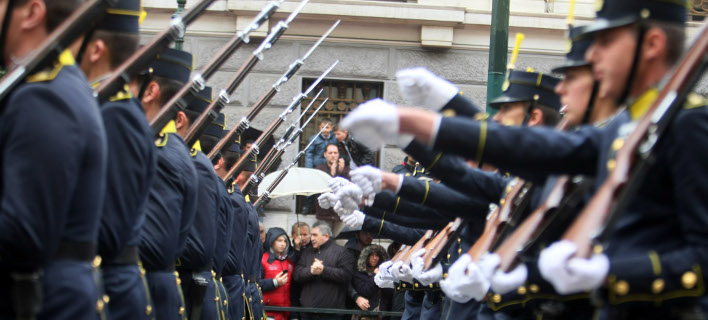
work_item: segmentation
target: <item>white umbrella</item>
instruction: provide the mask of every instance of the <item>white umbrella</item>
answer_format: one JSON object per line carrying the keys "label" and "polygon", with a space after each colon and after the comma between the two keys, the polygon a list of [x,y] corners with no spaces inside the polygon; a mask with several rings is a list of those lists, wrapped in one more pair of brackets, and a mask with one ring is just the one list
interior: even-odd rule
{"label": "white umbrella", "polygon": [[[289,169],[287,174],[269,196],[270,199],[291,195],[295,195],[308,196],[331,191],[327,184],[332,177],[328,174],[320,170],[307,168],[294,167]],[[260,197],[282,171],[280,170],[275,172],[268,174],[259,185],[259,195]]]}

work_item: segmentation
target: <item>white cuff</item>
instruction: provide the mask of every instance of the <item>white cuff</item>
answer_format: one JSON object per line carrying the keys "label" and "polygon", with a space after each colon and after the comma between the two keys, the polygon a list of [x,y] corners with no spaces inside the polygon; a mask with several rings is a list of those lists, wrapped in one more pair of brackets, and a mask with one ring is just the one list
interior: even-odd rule
{"label": "white cuff", "polygon": [[395,194],[398,195],[402,187],[403,181],[405,176],[403,174],[399,174],[399,179],[395,190]]}
{"label": "white cuff", "polygon": [[275,288],[278,288],[279,287],[277,279],[274,278],[272,279],[274,284]]}
{"label": "white cuff", "polygon": [[433,147],[435,144],[440,127],[441,126],[442,116],[438,114],[437,116],[436,114],[436,119],[434,120],[430,141],[428,142],[428,146]]}

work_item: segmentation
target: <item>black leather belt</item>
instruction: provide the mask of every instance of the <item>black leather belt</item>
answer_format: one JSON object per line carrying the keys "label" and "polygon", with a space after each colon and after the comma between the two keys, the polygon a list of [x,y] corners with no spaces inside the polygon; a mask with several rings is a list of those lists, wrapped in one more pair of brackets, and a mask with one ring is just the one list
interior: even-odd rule
{"label": "black leather belt", "polygon": [[137,246],[126,246],[123,250],[112,259],[110,261],[106,261],[105,265],[133,265],[138,264],[139,260],[139,252]]}
{"label": "black leather belt", "polygon": [[256,283],[257,276],[254,273],[253,275],[249,275],[247,278],[248,283],[249,282]]}
{"label": "black leather belt", "polygon": [[96,255],[96,245],[92,243],[81,243],[77,242],[61,241],[56,253],[54,255],[53,260],[72,260],[86,262],[92,262]]}

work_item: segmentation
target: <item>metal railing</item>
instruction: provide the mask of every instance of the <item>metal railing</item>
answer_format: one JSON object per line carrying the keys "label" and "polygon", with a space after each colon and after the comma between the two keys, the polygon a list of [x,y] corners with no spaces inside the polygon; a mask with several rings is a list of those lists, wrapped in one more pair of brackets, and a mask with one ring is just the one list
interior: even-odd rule
{"label": "metal railing", "polygon": [[316,308],[300,307],[288,307],[268,306],[264,306],[264,311],[287,312],[323,314],[351,315],[375,317],[379,316],[384,317],[394,316],[395,317],[399,317],[403,315],[403,312],[385,311],[368,311],[349,309]]}

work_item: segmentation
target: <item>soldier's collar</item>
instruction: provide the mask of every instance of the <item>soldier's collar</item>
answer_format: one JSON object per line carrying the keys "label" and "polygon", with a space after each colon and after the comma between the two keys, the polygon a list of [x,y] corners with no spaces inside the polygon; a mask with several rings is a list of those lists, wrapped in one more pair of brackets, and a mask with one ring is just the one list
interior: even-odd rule
{"label": "soldier's collar", "polygon": [[201,147],[200,142],[198,139],[193,145],[191,150],[190,151],[191,156],[194,157],[198,154],[198,152],[202,151]]}
{"label": "soldier's collar", "polygon": [[659,92],[657,88],[651,88],[645,92],[632,102],[629,104],[628,109],[630,113],[632,120],[636,120],[644,115],[652,105],[655,100],[657,99]]}
{"label": "soldier's collar", "polygon": [[163,134],[174,133],[178,132],[176,130],[176,125],[174,120],[171,120],[162,130],[160,133],[161,135]]}
{"label": "soldier's collar", "polygon": [[35,74],[31,75],[26,78],[26,82],[29,83],[41,82],[53,80],[63,68],[65,66],[75,65],[75,60],[73,55],[70,50],[66,49],[59,56],[57,60],[52,68],[47,70],[41,71]]}

